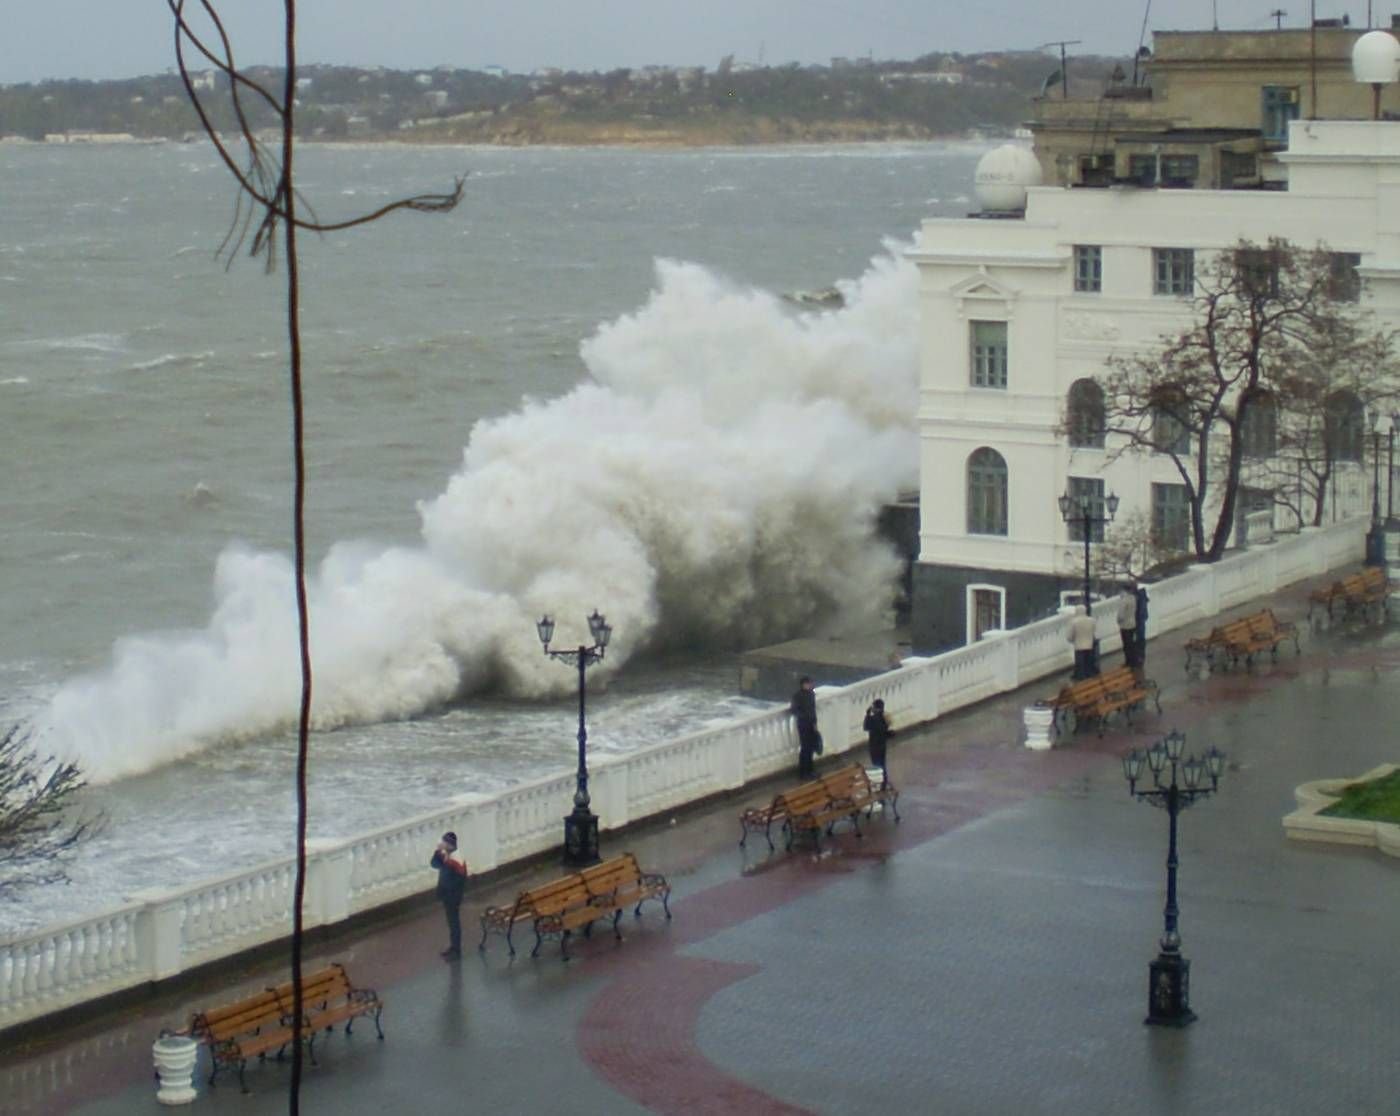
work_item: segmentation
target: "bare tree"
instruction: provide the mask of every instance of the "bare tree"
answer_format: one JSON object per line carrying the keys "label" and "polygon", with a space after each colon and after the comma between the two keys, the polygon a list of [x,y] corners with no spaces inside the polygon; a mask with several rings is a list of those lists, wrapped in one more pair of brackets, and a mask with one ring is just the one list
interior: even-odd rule
{"label": "bare tree", "polygon": [[[1095,581],[1114,584],[1136,581],[1160,574],[1164,568],[1185,558],[1184,552],[1174,548],[1153,526],[1149,512],[1138,509],[1127,514],[1106,528],[1103,540],[1092,548],[1090,568]],[[1082,561],[1077,548],[1065,555],[1064,576],[1082,576]]]}
{"label": "bare tree", "polygon": [[[291,973],[294,990],[292,1058],[288,1111],[297,1116],[303,1063],[302,942],[306,875],[307,777],[312,686],[309,616],[306,579],[303,359],[300,328],[300,276],[297,235],[300,230],[323,232],[372,222],[400,209],[442,213],[454,208],[462,196],[463,180],[459,178],[451,192],[408,197],[351,219],[326,223],[299,214],[304,202],[295,185],[296,0],[284,0],[284,65],[280,90],[258,83],[237,67],[229,37],[213,0],[166,0],[174,20],[177,63],[186,91],[212,144],[238,184],[236,208],[229,233],[221,247],[230,261],[252,229],[250,254],[263,257],[269,270],[274,267],[280,237],[285,272],[293,460],[292,527],[301,683],[296,774],[296,866],[292,914]],[[187,49],[216,70],[243,149],[241,158],[220,132],[190,73]],[[252,127],[246,105],[250,99],[270,107],[277,121],[278,149],[265,147]],[[200,26],[190,21],[192,11]]]}
{"label": "bare tree", "polygon": [[1179,334],[1164,336],[1159,350],[1111,358],[1106,375],[1098,379],[1104,395],[1104,425],[1111,460],[1125,453],[1156,453],[1171,460],[1188,495],[1190,547],[1199,561],[1218,560],[1233,531],[1244,476],[1261,477],[1319,467],[1325,476],[1312,487],[1319,493],[1346,427],[1327,419],[1319,400],[1356,399],[1363,408],[1395,395],[1395,331],[1376,328],[1354,297],[1356,292],[1337,256],[1322,246],[1306,251],[1276,238],[1263,246],[1243,241],[1207,262],[1195,275],[1194,322]]}
{"label": "bare tree", "polygon": [[12,724],[0,738],[0,897],[9,895],[25,887],[67,880],[65,861],[81,841],[92,833],[100,819],[74,817],[75,795],[85,783],[76,764],[60,762],[35,751],[29,731]]}

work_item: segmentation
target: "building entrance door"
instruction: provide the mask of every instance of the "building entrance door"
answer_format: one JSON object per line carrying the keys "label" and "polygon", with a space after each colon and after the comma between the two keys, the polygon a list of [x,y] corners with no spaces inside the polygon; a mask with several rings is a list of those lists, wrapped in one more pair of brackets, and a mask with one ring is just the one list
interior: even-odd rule
{"label": "building entrance door", "polygon": [[1005,594],[995,589],[980,589],[973,589],[973,626],[972,641],[976,642],[982,638],[986,631],[1004,627],[1003,604]]}

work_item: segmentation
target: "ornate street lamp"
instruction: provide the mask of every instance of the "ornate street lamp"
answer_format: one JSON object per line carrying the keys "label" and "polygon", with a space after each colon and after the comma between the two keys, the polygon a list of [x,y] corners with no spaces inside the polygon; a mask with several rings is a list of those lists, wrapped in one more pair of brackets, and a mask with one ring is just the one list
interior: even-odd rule
{"label": "ornate street lamp", "polygon": [[586,619],[594,643],[591,647],[583,645],[571,650],[552,650],[549,646],[553,638],[555,622],[547,613],[537,622],[537,631],[545,653],[548,657],[576,664],[578,671],[578,762],[574,810],[565,819],[564,861],[567,867],[582,867],[599,861],[598,818],[590,810],[586,753],[585,700],[585,674],[587,667],[602,660],[612,632],[604,617],[596,610]]}
{"label": "ornate street lamp", "polygon": [[1057,499],[1063,520],[1066,524],[1079,523],[1082,528],[1084,547],[1084,579],[1083,600],[1087,614],[1092,615],[1090,596],[1090,547],[1093,525],[1105,526],[1113,521],[1120,501],[1116,494],[1110,493],[1103,501],[1105,515],[1095,515],[1094,502],[1088,495],[1081,495],[1077,500],[1067,491]]}
{"label": "ornate street lamp", "polygon": [[1380,514],[1379,489],[1380,435],[1378,417],[1374,412],[1372,418],[1373,478],[1371,524],[1366,537],[1366,550],[1364,564],[1368,566],[1386,566],[1385,541],[1385,533]]}
{"label": "ornate street lamp", "polygon": [[[1212,746],[1201,759],[1192,756],[1182,759],[1185,736],[1174,730],[1145,753],[1134,750],[1122,758],[1123,768],[1132,796],[1166,810],[1170,818],[1167,890],[1164,918],[1165,925],[1158,956],[1150,964],[1149,989],[1149,1012],[1145,1024],[1183,1027],[1197,1018],[1189,1007],[1189,961],[1181,955],[1176,894],[1177,848],[1177,819],[1180,812],[1216,791],[1224,766],[1224,754]],[[1143,790],[1135,787],[1145,760],[1154,785]],[[1163,776],[1170,765],[1169,781]],[[1201,785],[1207,776],[1211,785]],[[1184,786],[1178,783],[1179,773]]]}

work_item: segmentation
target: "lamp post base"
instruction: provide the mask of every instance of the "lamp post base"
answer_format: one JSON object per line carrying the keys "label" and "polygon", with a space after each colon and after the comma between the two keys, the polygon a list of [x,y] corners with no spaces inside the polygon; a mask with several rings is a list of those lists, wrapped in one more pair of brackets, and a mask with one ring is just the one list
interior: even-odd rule
{"label": "lamp post base", "polygon": [[1149,965],[1149,1014],[1143,1022],[1148,1025],[1183,1027],[1195,1021],[1196,1015],[1189,1007],[1189,978],[1190,962],[1179,954],[1162,952]]}
{"label": "lamp post base", "polygon": [[586,867],[599,861],[598,817],[585,808],[579,808],[565,817],[564,862],[566,867]]}

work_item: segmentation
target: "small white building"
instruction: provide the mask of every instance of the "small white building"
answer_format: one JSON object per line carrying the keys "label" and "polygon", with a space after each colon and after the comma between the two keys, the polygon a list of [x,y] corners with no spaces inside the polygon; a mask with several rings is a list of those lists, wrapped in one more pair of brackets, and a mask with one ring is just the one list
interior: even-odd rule
{"label": "small white building", "polygon": [[[1112,446],[1074,445],[1061,429],[1074,385],[1102,374],[1111,354],[1150,351],[1191,322],[1192,271],[1208,254],[1279,236],[1308,249],[1322,242],[1363,280],[1361,297],[1383,323],[1400,325],[1400,121],[1298,121],[1291,124],[1286,152],[1279,157],[1288,174],[1286,190],[1167,189],[1128,184],[1091,188],[1024,186],[1014,180],[992,183],[981,217],[926,220],[911,254],[921,275],[921,512],[919,554],[913,575],[912,641],[916,650],[929,651],[973,641],[986,629],[1016,626],[1054,611],[1082,581],[1083,540],[1062,519],[1057,499],[1063,493],[1120,496],[1119,520],[1136,511],[1162,531],[1180,530],[1184,489],[1168,455],[1133,452],[1110,461]],[[1335,501],[1343,513],[1368,513],[1370,466],[1348,468]],[[1024,149],[1028,181],[1040,180],[1035,158]]]}

